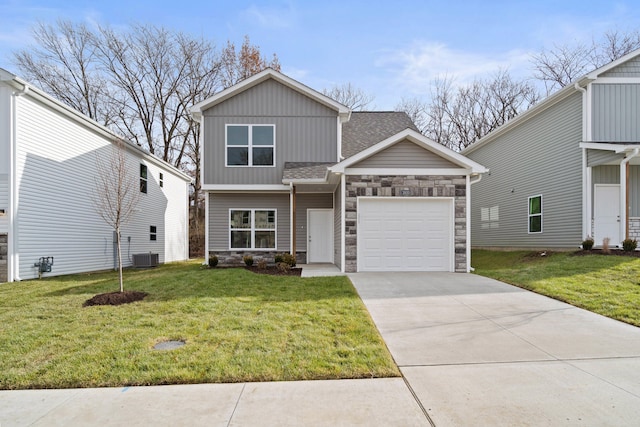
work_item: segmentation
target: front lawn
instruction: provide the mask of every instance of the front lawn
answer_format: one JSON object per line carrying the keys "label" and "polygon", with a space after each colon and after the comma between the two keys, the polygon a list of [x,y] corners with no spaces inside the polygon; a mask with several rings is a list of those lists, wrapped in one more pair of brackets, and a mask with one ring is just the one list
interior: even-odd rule
{"label": "front lawn", "polygon": [[472,264],[475,269],[475,273],[518,286],[621,321],[640,326],[640,258],[635,257],[608,255],[589,255],[579,256],[568,252],[550,253],[546,256],[540,256],[537,252],[523,251],[504,252],[500,251],[474,250],[472,254]]}
{"label": "front lawn", "polygon": [[[68,276],[0,285],[0,389],[91,387],[187,383],[263,381],[399,376],[399,372],[350,281],[345,277],[302,278],[261,275],[242,269],[206,269],[196,262],[163,265],[153,270],[130,270],[125,272],[125,289],[148,292],[148,296],[142,301],[124,305],[82,307],[83,302],[96,294],[118,290],[117,275],[111,272]],[[175,350],[154,350],[153,345],[165,340],[183,340],[187,345]]]}

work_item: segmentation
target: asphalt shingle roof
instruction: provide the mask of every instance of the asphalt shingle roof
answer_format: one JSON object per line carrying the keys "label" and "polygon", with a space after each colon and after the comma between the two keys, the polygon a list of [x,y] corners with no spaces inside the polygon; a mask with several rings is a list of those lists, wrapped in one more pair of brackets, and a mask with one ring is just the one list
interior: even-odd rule
{"label": "asphalt shingle roof", "polygon": [[353,112],[349,121],[343,124],[342,131],[342,154],[344,158],[348,158],[408,128],[420,132],[413,122],[405,112]]}
{"label": "asphalt shingle roof", "polygon": [[326,175],[328,166],[335,164],[336,163],[318,162],[285,162],[283,174],[283,180],[321,179],[324,179]]}

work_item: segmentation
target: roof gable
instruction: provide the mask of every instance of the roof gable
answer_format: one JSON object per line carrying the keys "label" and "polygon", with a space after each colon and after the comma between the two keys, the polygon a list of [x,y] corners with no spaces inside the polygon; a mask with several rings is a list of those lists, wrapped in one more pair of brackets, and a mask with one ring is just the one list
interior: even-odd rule
{"label": "roof gable", "polygon": [[[371,158],[377,154],[383,152],[396,144],[408,142],[415,144],[431,154],[439,157],[456,167],[466,169],[471,173],[484,173],[489,171],[485,167],[446,147],[426,137],[418,132],[411,129],[406,129],[368,148],[345,160],[329,168],[332,172],[339,173],[344,173],[347,168],[353,167],[366,160]],[[428,168],[429,166],[423,164],[422,168]]]}
{"label": "roof gable", "polygon": [[195,119],[199,120],[203,111],[212,107],[267,80],[272,79],[292,89],[337,112],[343,121],[348,121],[351,112],[347,107],[287,76],[270,68],[267,68],[261,72],[250,77],[229,88],[228,88],[205,100],[193,106],[190,110],[192,115]]}

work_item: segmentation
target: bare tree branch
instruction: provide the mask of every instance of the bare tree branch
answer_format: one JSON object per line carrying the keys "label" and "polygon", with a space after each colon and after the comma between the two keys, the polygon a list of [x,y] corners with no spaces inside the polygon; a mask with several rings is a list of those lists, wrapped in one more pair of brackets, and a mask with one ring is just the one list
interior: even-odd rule
{"label": "bare tree branch", "polygon": [[375,97],[354,86],[350,82],[342,85],[336,85],[329,89],[325,89],[321,92],[327,96],[344,105],[354,111],[362,111],[369,107]]}

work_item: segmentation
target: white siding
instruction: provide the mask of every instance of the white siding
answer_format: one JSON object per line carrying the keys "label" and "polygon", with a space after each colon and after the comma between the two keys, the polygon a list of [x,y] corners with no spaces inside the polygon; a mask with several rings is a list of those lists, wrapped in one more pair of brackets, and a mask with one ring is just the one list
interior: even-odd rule
{"label": "white siding", "polygon": [[[20,265],[19,274],[21,280],[38,277],[33,265],[41,256],[55,256],[52,275],[56,275],[112,268],[114,264],[113,251],[113,232],[97,213],[92,202],[95,191],[96,158],[108,156],[113,148],[110,140],[27,96],[17,98],[17,156],[18,190],[17,241]],[[159,168],[149,161],[140,159],[137,153],[127,152],[127,161],[134,175],[138,177],[141,160],[149,167],[148,193],[142,195],[134,220],[123,229],[123,255],[128,266],[130,254],[150,251],[159,253],[160,261],[175,259],[174,255],[166,256],[163,240],[167,233],[167,227],[175,228],[177,208],[170,207],[167,197],[157,183]],[[155,243],[149,240],[149,225],[157,225],[158,235]],[[186,221],[186,185],[183,197],[170,203],[179,203],[184,208],[183,221]],[[165,183],[170,179],[180,179],[176,175],[165,170]]]}
{"label": "white siding", "polygon": [[[7,233],[8,231],[8,174],[0,174],[0,233]],[[2,214],[2,210],[4,210],[4,214]]]}

